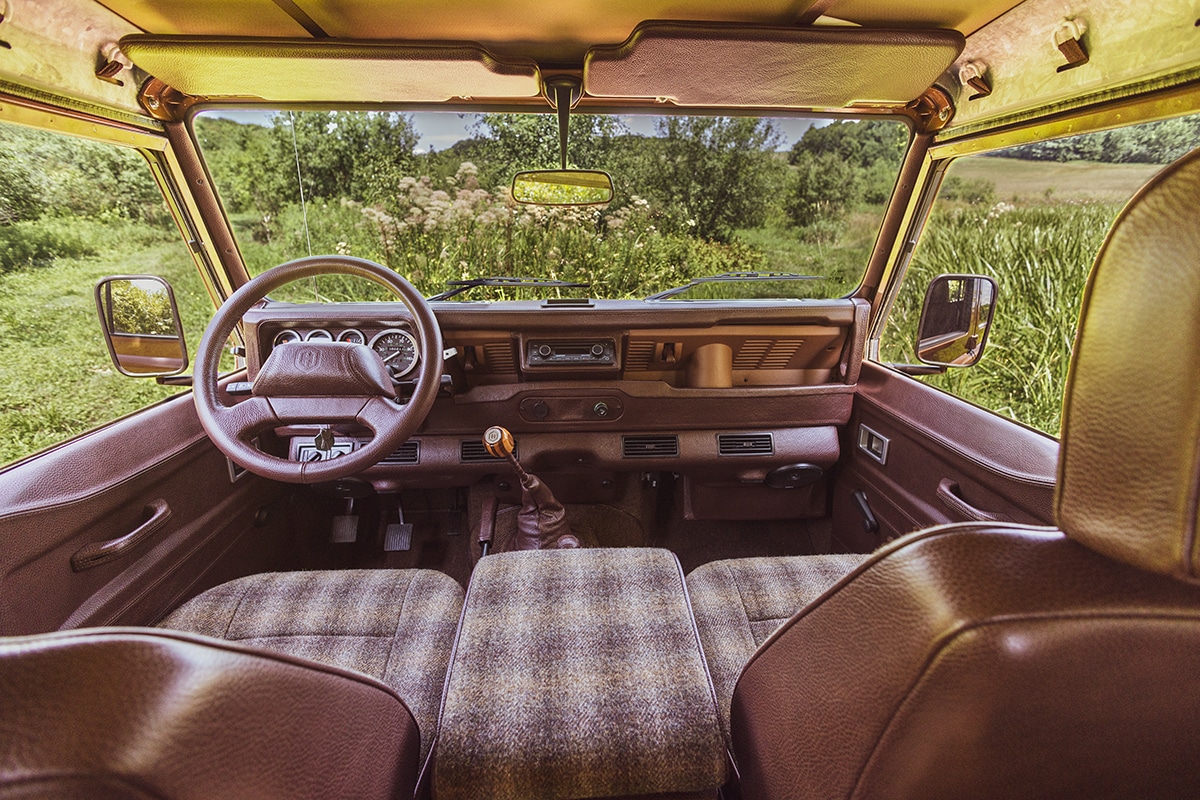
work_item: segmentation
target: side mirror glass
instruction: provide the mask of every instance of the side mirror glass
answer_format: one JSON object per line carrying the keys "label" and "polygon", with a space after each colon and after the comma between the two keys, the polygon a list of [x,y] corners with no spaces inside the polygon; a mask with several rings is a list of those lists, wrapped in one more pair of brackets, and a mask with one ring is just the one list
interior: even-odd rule
{"label": "side mirror glass", "polygon": [[516,202],[526,204],[560,206],[597,205],[605,204],[613,200],[614,190],[611,177],[603,171],[579,170],[537,170],[518,172],[513,180],[512,195]]}
{"label": "side mirror glass", "polygon": [[97,309],[110,355],[116,368],[123,374],[136,377],[156,377],[177,375],[188,367],[188,357],[179,314],[172,288],[166,281],[154,275],[109,276],[98,283],[95,290]]}
{"label": "side mirror glass", "polygon": [[934,279],[928,287],[920,321],[916,353],[922,363],[944,367],[965,367],[973,365],[982,357],[993,315],[998,286],[992,278],[976,275],[941,275]]}

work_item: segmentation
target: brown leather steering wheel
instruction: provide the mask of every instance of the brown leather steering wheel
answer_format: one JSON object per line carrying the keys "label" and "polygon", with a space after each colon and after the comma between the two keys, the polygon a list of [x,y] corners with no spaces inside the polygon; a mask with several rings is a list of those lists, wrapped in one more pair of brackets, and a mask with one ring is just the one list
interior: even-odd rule
{"label": "brown leather steering wheel", "polygon": [[[219,308],[206,329],[196,357],[194,396],[199,419],[215,446],[236,463],[261,476],[290,483],[313,483],[346,477],[373,466],[404,443],[424,421],[440,389],[443,343],[437,320],[423,296],[403,277],[379,264],[359,258],[331,255],[302,258],[274,267],[241,287]],[[242,316],[271,291],[293,281],[324,274],[345,274],[369,279],[394,291],[410,311],[419,343],[416,385],[411,398],[404,406],[378,392],[364,390],[355,395],[353,386],[369,386],[370,380],[350,381],[351,391],[308,395],[290,392],[285,396],[271,396],[256,384],[254,395],[231,406],[222,402],[217,380],[219,362],[225,342]],[[281,425],[357,423],[373,431],[373,440],[354,451],[330,460],[302,463],[266,454],[250,443],[253,436]],[[362,347],[340,343],[305,343],[309,356],[298,360],[301,365],[323,370],[323,363],[345,361],[346,347]],[[385,369],[376,352],[363,348],[352,353],[358,369],[352,379],[376,368],[386,377]],[[317,386],[330,383],[297,373],[292,384]]]}

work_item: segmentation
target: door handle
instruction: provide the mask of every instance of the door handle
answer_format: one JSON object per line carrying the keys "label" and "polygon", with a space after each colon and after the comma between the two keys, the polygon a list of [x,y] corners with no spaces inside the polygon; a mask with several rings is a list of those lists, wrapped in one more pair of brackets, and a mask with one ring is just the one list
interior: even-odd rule
{"label": "door handle", "polygon": [[955,512],[971,521],[988,522],[1007,522],[1012,521],[1011,517],[997,512],[990,512],[977,508],[966,501],[961,495],[961,489],[958,483],[948,478],[943,478],[939,483],[937,489],[937,496],[942,503]]}
{"label": "door handle", "polygon": [[150,519],[126,535],[114,539],[90,543],[79,549],[71,558],[72,569],[77,573],[103,564],[127,554],[143,541],[162,529],[171,516],[171,511],[165,499],[157,499],[146,506],[145,511],[150,513]]}

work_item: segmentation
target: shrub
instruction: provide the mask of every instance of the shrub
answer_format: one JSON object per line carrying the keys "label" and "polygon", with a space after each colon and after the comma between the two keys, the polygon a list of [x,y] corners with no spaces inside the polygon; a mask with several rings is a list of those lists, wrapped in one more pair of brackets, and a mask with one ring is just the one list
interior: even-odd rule
{"label": "shrub", "polygon": [[23,221],[0,227],[0,273],[32,266],[47,266],[57,258],[91,255],[97,252],[76,227],[66,220],[55,218],[46,218],[34,221]]}

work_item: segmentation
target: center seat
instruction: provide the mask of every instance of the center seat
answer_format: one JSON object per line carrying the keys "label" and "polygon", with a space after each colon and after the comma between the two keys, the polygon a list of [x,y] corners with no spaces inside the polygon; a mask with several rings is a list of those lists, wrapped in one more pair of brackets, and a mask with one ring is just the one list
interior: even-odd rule
{"label": "center seat", "polygon": [[433,763],[433,793],[436,800],[625,797],[714,798],[726,775],[727,755],[720,729],[714,689],[704,661],[679,561],[670,551],[651,548],[516,551],[485,557],[478,563],[470,582],[447,681]]}

